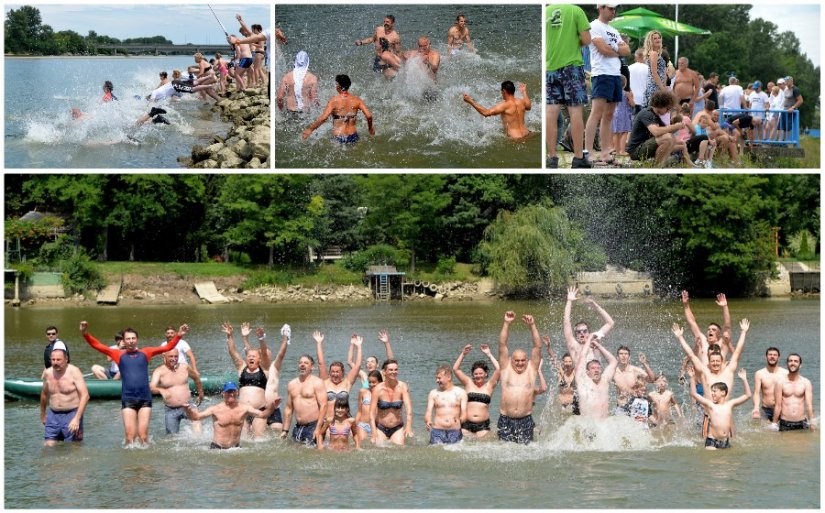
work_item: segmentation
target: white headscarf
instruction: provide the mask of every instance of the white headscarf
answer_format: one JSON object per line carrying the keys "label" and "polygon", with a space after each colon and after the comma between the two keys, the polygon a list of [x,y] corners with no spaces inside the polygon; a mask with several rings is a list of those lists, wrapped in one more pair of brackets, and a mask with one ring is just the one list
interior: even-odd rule
{"label": "white headscarf", "polygon": [[304,79],[308,70],[309,58],[308,53],[302,50],[297,53],[294,64],[293,76],[295,89],[294,91],[298,109],[303,110],[304,105],[302,95],[302,88]]}

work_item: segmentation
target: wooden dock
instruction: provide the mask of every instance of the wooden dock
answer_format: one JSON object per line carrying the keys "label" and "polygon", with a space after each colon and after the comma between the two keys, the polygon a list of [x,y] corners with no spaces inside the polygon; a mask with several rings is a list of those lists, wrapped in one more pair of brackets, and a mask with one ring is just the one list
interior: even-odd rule
{"label": "wooden dock", "polygon": [[106,286],[98,293],[97,298],[97,303],[102,304],[117,305],[120,292],[122,285],[122,281],[119,281],[115,284],[111,284]]}
{"label": "wooden dock", "polygon": [[194,284],[196,292],[201,299],[213,304],[228,303],[229,299],[217,292],[214,282],[203,282]]}

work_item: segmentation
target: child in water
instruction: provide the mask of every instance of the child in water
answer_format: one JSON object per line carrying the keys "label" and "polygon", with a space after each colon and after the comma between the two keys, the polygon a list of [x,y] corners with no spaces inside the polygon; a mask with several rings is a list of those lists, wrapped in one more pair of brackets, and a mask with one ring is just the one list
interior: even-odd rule
{"label": "child in water", "polygon": [[333,450],[347,450],[351,447],[349,441],[351,437],[354,441],[356,450],[360,448],[360,439],[356,436],[355,431],[356,422],[354,418],[350,416],[350,409],[348,399],[338,398],[334,404],[334,415],[331,420],[323,419],[322,423],[322,427],[316,440],[316,445],[319,450],[323,450],[323,437],[326,436],[329,441],[329,448]]}
{"label": "child in water", "polygon": [[103,87],[104,94],[102,98],[102,102],[109,102],[113,100],[119,100],[113,93],[113,85],[111,81],[108,80],[104,82]]}
{"label": "child in water", "polygon": [[690,395],[704,407],[709,420],[707,437],[705,441],[705,449],[709,450],[724,449],[730,448],[730,439],[733,429],[733,409],[749,400],[752,395],[746,376],[746,371],[740,368],[737,374],[744,384],[745,393],[735,399],[728,400],[728,386],[722,382],[714,383],[711,387],[711,401],[697,394],[695,387],[695,371],[692,366],[687,368],[691,380]]}
{"label": "child in water", "polygon": [[651,425],[655,427],[662,427],[675,422],[671,413],[671,406],[674,408],[678,416],[682,417],[681,409],[675,398],[672,391],[667,389],[668,381],[664,375],[660,375],[655,382],[657,390],[652,392],[648,396],[652,403],[654,411],[651,417]]}

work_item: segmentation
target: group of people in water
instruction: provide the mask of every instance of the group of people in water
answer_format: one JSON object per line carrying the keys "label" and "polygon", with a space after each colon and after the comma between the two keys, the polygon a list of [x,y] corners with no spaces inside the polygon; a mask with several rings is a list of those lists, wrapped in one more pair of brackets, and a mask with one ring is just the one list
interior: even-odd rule
{"label": "group of people in water", "polygon": [[[386,81],[393,80],[403,67],[425,78],[429,83],[423,91],[422,100],[430,102],[438,99],[437,74],[442,64],[441,53],[433,47],[429,38],[423,35],[417,39],[417,48],[406,51],[402,50],[400,34],[395,30],[395,15],[387,15],[371,36],[355,40],[355,46],[373,45],[374,51],[372,70],[381,73]],[[366,119],[370,136],[374,136],[375,132],[372,114],[362,99],[349,93],[352,82],[348,74],[335,75],[336,95],[331,98],[320,115],[302,134],[303,139],[307,139],[328,120],[332,120],[332,139],[341,144],[353,144],[359,140],[356,123],[359,110]],[[309,71],[309,54],[302,49],[295,56],[294,69],[286,74],[281,81],[277,97],[278,107],[293,117],[303,119],[314,109],[320,108],[317,77]],[[463,94],[463,100],[472,106],[482,116],[500,116],[506,136],[515,139],[521,139],[531,134],[524,123],[525,112],[532,108],[525,85],[506,80],[501,85],[502,101],[489,109],[482,106],[467,94]],[[447,33],[447,46],[450,56],[455,56],[463,52],[475,53],[465,15],[459,14]],[[515,96],[517,88],[521,97]]]}
{"label": "group of people in water", "polygon": [[[181,339],[190,331],[187,325],[166,328],[166,341],[158,347],[139,348],[137,331],[125,328],[116,344],[108,348],[89,333],[87,321],[80,322],[80,332],[89,345],[109,357],[113,368],[93,367],[95,377],[122,380],[122,416],[126,443],[148,443],[153,391],[162,396],[167,434],[179,433],[181,419],[193,421],[193,431],[200,432],[199,420],[213,418],[212,449],[239,447],[243,433],[258,438],[272,430],[296,442],[321,449],[360,448],[363,443],[404,445],[413,435],[413,408],[408,385],[399,379],[399,368],[386,329],[377,334],[387,356],[380,368],[378,356],[363,357],[363,337],[352,334],[347,361],[325,362],[323,332],[313,332],[319,374],[314,374],[316,359],[305,353],[297,359],[297,377],[288,382],[283,399],[279,391],[281,369],[292,336],[289,324],[280,328],[281,342],[274,359],[263,327],[256,328],[257,347],[250,343],[251,328],[248,322],[241,325],[243,356],[235,345],[233,325],[223,323],[227,351],[239,378],[226,382],[222,388],[223,401],[199,411],[204,393],[191,345]],[[453,444],[467,438],[484,439],[492,433],[490,405],[496,386],[501,385],[496,438],[525,445],[534,440],[533,410],[537,396],[549,390],[542,369],[545,349],[558,384],[554,405],[562,415],[579,415],[600,420],[610,415],[627,416],[645,429],[667,430],[683,412],[663,374],[654,372],[643,353],[637,356],[641,367],[630,364],[630,348],[620,344],[614,355],[603,343],[615,324],[610,314],[589,295],[582,300],[602,317],[603,325],[593,333],[586,322],[571,323],[572,305],[580,300],[577,287],[569,288],[562,321],[566,351],[559,359],[548,336],[541,336],[532,314],[520,317],[529,330],[532,343],[530,350],[509,348],[510,331],[517,314],[507,311],[499,336],[497,358],[486,343],[479,346],[486,358],[472,363],[469,376],[461,369],[474,347],[465,344],[452,367],[442,364],[435,369],[436,387],[428,393],[424,422],[431,444]],[[711,323],[703,333],[690,307],[688,292],[682,292],[683,313],[694,338],[693,346],[685,340],[683,327],[675,323],[671,330],[685,353],[679,378],[683,383],[686,373],[706,449],[728,449],[735,432],[733,409],[753,398],[752,418],[768,420],[765,428],[782,431],[814,428],[812,383],[800,374],[802,356],[793,352],[786,357],[787,369],[779,366],[780,350],[772,346],[766,350],[766,367],[755,373],[752,393],[745,370],[738,368],[750,322],[742,318],[737,344],[732,344],[731,318],[724,293],[716,296],[723,315],[723,324]],[[83,414],[90,398],[82,372],[69,362],[68,346],[57,337],[57,328],[51,325],[46,331],[49,342],[45,350],[41,411],[46,443],[83,440]],[[148,379],[150,358],[163,354],[163,362]],[[742,382],[743,393],[735,398],[733,392],[736,375]],[[615,408],[610,407],[611,383],[615,386]],[[194,402],[188,382],[193,380],[198,397]],[[351,395],[356,399],[354,415],[351,409]],[[453,383],[454,376],[464,388]]]}

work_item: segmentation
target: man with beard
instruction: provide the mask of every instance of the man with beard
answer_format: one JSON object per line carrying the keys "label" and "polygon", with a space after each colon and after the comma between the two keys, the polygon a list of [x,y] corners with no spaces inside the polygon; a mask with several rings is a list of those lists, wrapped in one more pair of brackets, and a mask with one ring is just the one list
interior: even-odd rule
{"label": "man with beard", "polygon": [[779,366],[778,362],[780,355],[779,349],[775,347],[769,347],[766,351],[766,367],[756,372],[754,376],[754,387],[753,398],[754,408],[752,414],[753,419],[765,418],[770,421],[773,421],[775,402],[775,386],[787,376],[788,370]]}
{"label": "man with beard", "polygon": [[401,46],[400,35],[394,30],[395,18],[393,15],[387,15],[384,19],[383,25],[377,26],[373,35],[367,38],[356,40],[354,45],[359,46],[374,43],[375,47],[375,57],[373,65],[373,71],[380,72],[384,70],[380,56],[382,52],[380,42],[380,38],[385,38],[389,45],[390,50],[397,55],[401,55]]}
{"label": "man with beard", "polygon": [[325,391],[324,382],[320,377],[312,375],[312,368],[315,360],[309,355],[302,355],[298,361],[298,376],[289,382],[287,389],[287,400],[283,417],[283,430],[280,438],[286,438],[294,411],[296,423],[292,433],[292,440],[311,446],[315,445],[316,437],[319,431],[318,421],[324,417],[327,404],[327,395]]}
{"label": "man with beard", "polygon": [[[790,353],[786,359],[788,375],[775,386],[775,405],[772,428],[779,431],[783,431],[809,429],[813,431],[814,427],[809,420],[814,418],[812,385],[810,381],[799,373],[802,361],[801,356],[795,353]],[[807,408],[808,416],[804,415]]]}

